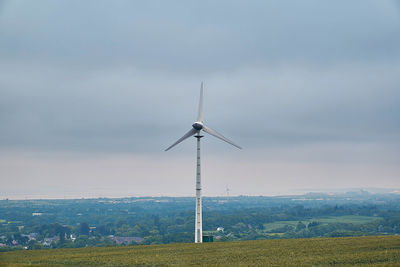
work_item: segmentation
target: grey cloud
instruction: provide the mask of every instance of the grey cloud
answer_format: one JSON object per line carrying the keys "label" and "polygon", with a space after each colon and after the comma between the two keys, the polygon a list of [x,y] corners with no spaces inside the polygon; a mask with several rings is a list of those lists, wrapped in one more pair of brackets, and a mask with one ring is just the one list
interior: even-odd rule
{"label": "grey cloud", "polygon": [[[91,72],[77,78],[62,69],[58,70],[36,69],[19,82],[11,74],[9,79],[3,79],[3,96],[1,100],[2,111],[0,116],[4,129],[1,134],[2,146],[22,146],[45,147],[50,149],[124,151],[137,152],[142,151],[159,151],[188,130],[196,115],[199,79],[131,70],[114,70]],[[245,70],[220,76],[211,76],[207,79],[205,95],[205,122],[248,148],[314,142],[346,141],[351,142],[393,142],[397,145],[400,130],[397,121],[400,114],[399,92],[397,88],[399,67],[390,65],[371,67],[359,65],[351,66],[346,65],[322,69],[318,66],[305,68],[293,67]],[[9,73],[17,74],[17,69],[8,69]],[[7,74],[7,66],[3,66],[2,72]],[[21,76],[28,72],[23,69]]]}
{"label": "grey cloud", "polygon": [[[308,185],[323,187],[398,186],[400,131],[398,120],[400,116],[400,15],[397,2],[368,0],[346,1],[310,1],[303,1],[84,1],[0,1],[0,143],[1,195],[7,196],[13,193],[46,195],[50,194],[94,195],[192,195],[194,156],[194,140],[187,140],[167,154],[162,151],[188,130],[196,115],[200,82],[205,80],[204,118],[206,123],[245,148],[242,152],[212,137],[204,138],[203,147],[207,194],[221,194],[227,183],[235,194],[262,194],[282,192]],[[52,191],[55,185],[61,192]]]}
{"label": "grey cloud", "polygon": [[355,1],[351,2],[291,1],[276,2],[252,1],[206,2],[155,1],[139,2],[123,1],[110,4],[104,1],[52,1],[44,2],[12,1],[4,4],[0,16],[0,94],[1,146],[56,149],[155,152],[187,131],[195,116],[199,82],[206,81],[205,118],[209,124],[248,148],[312,142],[340,141],[357,142],[398,142],[399,94],[398,90],[400,66],[400,18],[392,1]]}
{"label": "grey cloud", "polygon": [[399,61],[400,31],[400,19],[395,6],[391,1],[347,1],[331,3],[318,1],[290,1],[276,2],[254,1],[249,2],[233,1],[205,1],[201,3],[176,1],[152,1],[140,2],[122,1],[111,4],[105,1],[72,1],[39,3],[24,1],[8,3],[0,19],[1,57],[28,59],[35,61],[72,65],[77,68],[94,68],[125,65],[143,68],[171,71],[205,73],[236,69],[245,66],[264,66],[271,63],[312,62],[327,64],[334,62],[361,61]]}

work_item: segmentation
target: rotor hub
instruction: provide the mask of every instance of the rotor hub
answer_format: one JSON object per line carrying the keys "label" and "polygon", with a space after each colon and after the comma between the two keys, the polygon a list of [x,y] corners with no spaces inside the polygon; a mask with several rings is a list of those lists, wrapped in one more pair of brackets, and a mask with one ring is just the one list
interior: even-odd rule
{"label": "rotor hub", "polygon": [[195,122],[192,126],[193,128],[199,131],[202,129],[203,129],[203,124],[200,122]]}

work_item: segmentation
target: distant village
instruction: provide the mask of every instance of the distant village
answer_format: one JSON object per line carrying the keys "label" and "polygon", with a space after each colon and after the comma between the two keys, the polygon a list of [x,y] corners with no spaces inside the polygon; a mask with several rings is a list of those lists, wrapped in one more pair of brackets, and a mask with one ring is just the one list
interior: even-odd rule
{"label": "distant village", "polygon": [[[104,246],[181,243],[192,243],[194,239],[194,225],[193,198],[151,197],[152,198],[90,199],[36,200],[0,200],[0,251],[57,248],[75,248],[91,246]],[[245,240],[350,236],[400,234],[400,194],[396,193],[374,194],[364,191],[339,194],[317,194],[313,193],[297,196],[259,197],[210,197],[204,199],[203,242],[217,242]]]}
{"label": "distant village", "polygon": [[[74,233],[63,233],[49,237],[43,237],[40,233],[34,232],[27,234],[22,234],[18,233],[6,236],[7,235],[0,235],[0,248],[5,248],[7,247],[14,248],[18,247],[24,249],[54,248],[59,247],[60,243],[75,243],[77,239],[83,236],[85,239],[92,240],[99,239],[99,236],[96,232],[96,226],[89,226],[85,231],[88,231],[82,235]],[[108,245],[131,245],[142,244],[145,238],[136,236],[123,236],[108,235],[100,237],[100,241],[101,241]],[[217,229],[213,232],[222,234],[214,236],[216,240],[221,239],[224,232],[224,227],[217,227]],[[43,213],[33,211],[32,216],[42,216]],[[24,226],[17,226],[19,233],[23,230]],[[208,240],[206,235],[206,240],[212,241],[213,239],[208,238]],[[63,225],[64,229],[70,226]],[[84,245],[88,247],[88,244]]]}

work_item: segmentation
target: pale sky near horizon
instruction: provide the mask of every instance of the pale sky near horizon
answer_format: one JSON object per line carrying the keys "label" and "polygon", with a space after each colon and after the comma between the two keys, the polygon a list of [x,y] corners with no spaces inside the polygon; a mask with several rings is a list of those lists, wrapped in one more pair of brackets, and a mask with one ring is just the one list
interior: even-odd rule
{"label": "pale sky near horizon", "polygon": [[166,196],[193,196],[195,192],[195,138],[190,138],[168,152],[163,150],[189,130],[196,117],[200,83],[204,80],[204,122],[243,147],[239,150],[211,136],[202,139],[203,194],[207,196],[225,195],[228,186],[232,195],[271,195],[325,189],[378,187],[383,188],[400,188],[400,0],[319,1],[112,1],[0,1],[0,198]]}

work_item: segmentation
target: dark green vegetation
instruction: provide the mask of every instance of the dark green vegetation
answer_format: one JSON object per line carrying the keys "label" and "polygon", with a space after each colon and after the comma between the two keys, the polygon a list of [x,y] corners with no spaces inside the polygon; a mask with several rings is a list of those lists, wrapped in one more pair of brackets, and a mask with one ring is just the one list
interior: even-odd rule
{"label": "dark green vegetation", "polygon": [[[134,244],[159,244],[184,242],[189,243],[194,241],[194,198],[180,198],[162,197],[158,198],[88,199],[62,200],[24,200],[18,201],[0,200],[0,252],[19,249],[68,248],[94,246],[129,245]],[[369,235],[391,235],[400,233],[400,194],[371,194],[364,191],[359,192],[334,195],[318,194],[309,194],[301,196],[263,197],[234,197],[204,198],[203,223],[204,234],[213,236],[214,242],[265,239],[360,236]],[[217,227],[223,227],[224,231],[217,231]]]}
{"label": "dark green vegetation", "polygon": [[30,264],[51,265],[96,266],[126,266],[130,265],[137,266],[167,266],[171,265],[186,266],[202,265],[227,266],[264,266],[268,265],[281,266],[320,266],[337,265],[400,266],[400,236],[376,236],[374,237],[322,238],[314,239],[261,240],[255,241],[227,242],[196,244],[178,244],[162,245],[115,247],[47,250],[35,251],[22,251],[8,252],[0,254],[0,262],[14,266]]}

